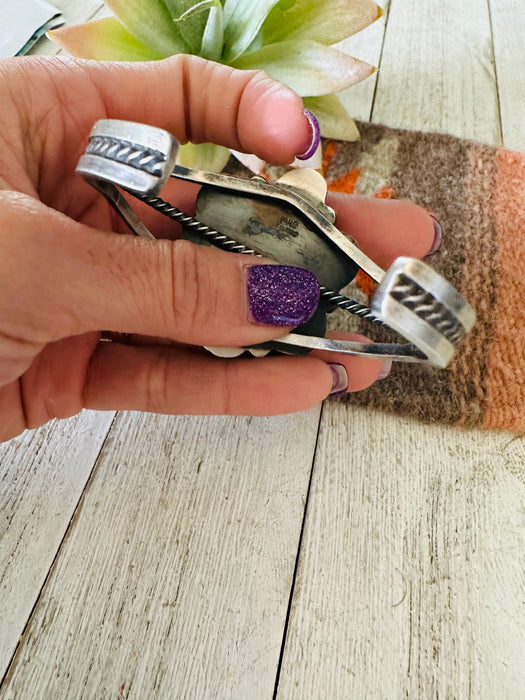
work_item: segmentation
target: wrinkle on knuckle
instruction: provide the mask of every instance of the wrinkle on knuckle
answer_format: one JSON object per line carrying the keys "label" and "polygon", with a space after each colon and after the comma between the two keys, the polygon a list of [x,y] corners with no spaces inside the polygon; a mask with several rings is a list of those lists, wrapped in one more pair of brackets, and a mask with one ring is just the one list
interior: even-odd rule
{"label": "wrinkle on knuckle", "polygon": [[200,143],[210,140],[207,136],[207,125],[213,115],[217,90],[211,88],[217,81],[216,74],[228,69],[224,66],[207,61],[195,55],[183,54],[178,57],[176,65],[178,76],[178,82],[182,105],[182,124],[179,133],[181,143],[189,142]]}
{"label": "wrinkle on knuckle", "polygon": [[[209,64],[204,73],[204,88],[202,93],[204,97],[204,109],[200,114],[200,128],[198,136],[200,142],[216,142],[218,138],[218,122],[224,120],[224,130],[219,139],[221,141],[228,141],[233,145],[236,140],[236,123],[238,99],[235,98],[236,89],[234,78],[237,71],[233,68],[220,64]],[[222,120],[218,120],[217,114],[220,110]]]}
{"label": "wrinkle on knuckle", "polygon": [[217,414],[224,415],[230,415],[234,414],[234,396],[235,376],[237,372],[238,361],[232,360],[224,360],[222,363],[221,373],[217,373],[217,377],[215,391],[215,399],[217,407]]}
{"label": "wrinkle on knuckle", "polygon": [[183,112],[183,141],[186,142],[191,141],[193,137],[192,130],[191,97],[191,60],[187,55],[183,55],[180,60],[181,89]]}
{"label": "wrinkle on knuckle", "polygon": [[226,131],[231,130],[234,126],[230,117],[236,113],[236,91],[235,75],[240,72],[228,66],[211,62],[202,62],[196,57],[190,57],[188,61],[188,96],[187,103],[190,109],[186,119],[191,125],[192,141],[196,143],[219,142],[224,139],[224,131],[220,136],[218,124],[222,123],[227,124]]}
{"label": "wrinkle on knuckle", "polygon": [[168,349],[159,351],[155,359],[155,363],[148,364],[145,373],[143,391],[145,401],[146,409],[154,413],[165,413],[169,412],[170,400],[170,395],[172,390],[171,373],[171,355]]}
{"label": "wrinkle on knuckle", "polygon": [[257,115],[260,110],[264,108],[264,103],[272,93],[282,91],[284,86],[271,78],[264,70],[252,71],[241,92],[236,107],[236,115],[235,122],[237,139],[243,149],[249,152],[251,149],[250,139],[252,138],[252,134],[250,130],[246,130],[245,123],[253,119],[253,115]]}
{"label": "wrinkle on knuckle", "polygon": [[201,329],[207,327],[213,318],[216,308],[216,301],[211,267],[199,254],[199,247],[188,241],[181,240],[173,243],[171,249],[171,312],[174,328],[183,336],[180,340],[189,340],[199,334]]}

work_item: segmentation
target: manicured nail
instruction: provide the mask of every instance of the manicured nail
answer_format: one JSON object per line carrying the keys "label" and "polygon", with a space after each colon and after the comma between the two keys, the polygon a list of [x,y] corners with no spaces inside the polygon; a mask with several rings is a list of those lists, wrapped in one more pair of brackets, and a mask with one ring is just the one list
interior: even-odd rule
{"label": "manicured nail", "polygon": [[312,272],[301,268],[291,266],[266,264],[267,265],[253,265],[247,268],[247,281],[249,312],[252,320],[256,323],[274,326],[298,326],[305,322],[312,316],[316,309],[320,298],[320,290],[318,280]]}
{"label": "manicured nail", "polygon": [[308,122],[311,133],[311,141],[304,153],[296,157],[300,160],[309,160],[315,153],[319,145],[321,136],[319,123],[314,114],[310,111],[305,109],[303,113]]}
{"label": "manicured nail", "polygon": [[388,360],[383,360],[382,364],[383,364],[382,370],[378,376],[376,381],[380,381],[386,379],[389,375],[391,371],[393,362],[392,361],[387,359]]}
{"label": "manicured nail", "polygon": [[440,249],[442,241],[443,233],[442,227],[438,219],[432,214],[430,214],[434,227],[434,239],[430,250],[426,255],[432,255],[436,253]]}
{"label": "manicured nail", "polygon": [[328,363],[328,365],[332,371],[333,377],[333,384],[329,396],[337,396],[346,393],[349,383],[347,371],[344,365],[340,363]]}

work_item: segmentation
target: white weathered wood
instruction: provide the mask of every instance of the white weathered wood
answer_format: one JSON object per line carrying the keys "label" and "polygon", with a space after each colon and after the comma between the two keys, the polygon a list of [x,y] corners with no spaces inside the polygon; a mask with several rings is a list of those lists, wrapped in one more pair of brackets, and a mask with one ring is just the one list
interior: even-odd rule
{"label": "white weathered wood", "polygon": [[525,467],[523,441],[510,435],[418,425],[409,420],[378,414],[372,420],[362,411],[341,405],[326,406],[315,466],[304,541],[278,697],[307,699],[388,698],[521,698],[525,687],[525,609]]}
{"label": "white weathered wood", "polygon": [[0,679],[4,674],[51,566],[113,419],[113,413],[86,412],[69,421],[54,422],[37,431],[28,432],[0,446]]}
{"label": "white weathered wood", "polygon": [[[85,412],[80,416],[68,421],[55,422],[37,431],[29,432],[0,446],[0,678],[4,675],[66,531],[114,416],[113,413],[100,414]],[[54,0],[54,5],[59,8],[68,24],[74,24],[91,18],[102,6],[101,0]],[[57,53],[57,47],[44,38],[33,49],[32,54],[49,55]]]}
{"label": "white weathered wood", "polygon": [[[272,695],[320,411],[307,414],[269,420],[174,419],[131,416],[120,418],[95,476],[22,641],[16,663],[2,689],[2,696],[111,696],[120,693],[140,697],[174,697],[177,685],[186,688],[179,697],[252,697],[255,689],[268,697]],[[23,597],[15,598],[14,625],[9,625],[11,649],[15,646],[34,601],[27,597],[31,605],[22,606]],[[89,18],[72,12],[77,7],[62,0],[63,11],[69,24]],[[60,471],[49,470],[50,485],[39,488],[43,503]],[[27,497],[17,511],[32,522],[31,501]],[[43,583],[33,587],[27,570],[17,572],[34,595]],[[44,535],[52,516],[49,511],[36,521]],[[55,47],[44,42],[37,48],[40,54],[53,53]],[[53,557],[41,557],[42,574],[46,573]],[[52,510],[64,515],[66,498],[61,507],[51,498]],[[10,537],[17,542],[18,531],[10,524]],[[181,437],[181,443],[170,443],[175,434]],[[28,555],[28,567],[36,562]],[[64,661],[56,665],[56,654]]]}
{"label": "white weathered wood", "polygon": [[[120,417],[31,620],[2,693],[6,697],[208,697],[271,697],[308,475],[307,464],[317,424],[315,413],[269,420]],[[330,404],[325,409],[291,619],[279,687],[279,698],[420,697],[522,697],[524,686],[524,442],[501,434],[451,430]],[[497,143],[500,137],[487,6],[474,0],[463,3],[393,0],[372,118],[391,125],[444,131]],[[519,41],[519,23],[513,24],[511,1],[499,23],[495,13],[504,0],[492,1],[498,79],[502,87],[503,132],[506,139],[520,138],[519,125],[509,117],[520,105],[516,80],[508,61],[524,57],[503,52],[507,31],[510,46]],[[354,117],[369,118],[373,81],[347,92]],[[354,53],[372,62],[380,44],[373,44],[372,54]],[[28,614],[22,611],[16,623],[24,625]]]}
{"label": "white weathered wood", "polygon": [[132,698],[268,698],[272,697],[320,411],[315,409],[298,416],[268,419],[196,418],[120,415],[105,444],[92,478],[3,688],[6,697],[117,697],[121,693]]}
{"label": "white weathered wood", "polygon": [[[273,689],[319,419],[319,410],[307,414],[266,421],[177,419],[130,416],[120,419],[111,437],[116,447],[105,451],[107,472],[99,468],[57,561],[57,566],[38,603],[2,695],[112,696],[121,692],[139,697],[172,697],[178,683],[187,690],[180,697],[246,697],[258,686],[270,697]],[[17,641],[29,612],[18,609],[12,639]],[[173,424],[184,445],[171,444]],[[168,495],[159,493],[159,473]],[[39,47],[38,53],[53,52],[49,45]],[[89,497],[101,483],[100,498]],[[74,585],[81,585],[83,592],[71,593]],[[64,659],[64,664],[55,664],[56,653]],[[74,577],[67,582],[61,581],[62,574]],[[41,633],[45,627],[55,641]],[[41,560],[43,571],[51,562]],[[60,581],[55,592],[55,575]]]}
{"label": "white weathered wood", "polygon": [[523,69],[523,34],[525,26],[525,4],[520,0],[490,0],[492,26],[494,41],[494,53],[497,69],[497,77],[502,126],[503,140],[506,147],[525,151],[525,121],[524,117],[525,73]]}
{"label": "white weathered wood", "polygon": [[373,113],[373,121],[397,127],[443,132],[491,143],[500,143],[501,137],[493,58],[491,30],[487,3],[476,0],[439,0],[439,2],[415,0],[392,0],[390,7]]}
{"label": "white weathered wood", "polygon": [[[355,35],[339,43],[337,48],[376,67],[379,66],[387,12],[386,8],[387,4],[386,0],[380,0],[377,4],[383,8],[384,13],[382,17],[371,25]],[[338,96],[350,115],[354,118],[366,121],[370,121],[374,94],[376,87],[378,72],[376,71],[372,76],[346,90],[342,91]]]}
{"label": "white weathered wood", "polygon": [[[525,452],[523,440],[501,433],[454,430],[328,404],[324,410],[304,536],[278,692],[278,698],[427,698],[448,697],[519,698],[525,687],[525,573]],[[499,143],[500,133],[488,17],[485,3],[419,3],[392,1],[372,119],[395,126],[433,130]],[[511,46],[521,38],[520,25],[507,23]],[[523,94],[514,96],[514,118],[525,109]],[[525,58],[522,52],[514,54],[515,71],[525,72]],[[502,131],[511,138],[517,128],[506,121]],[[508,70],[496,64],[498,78]]]}

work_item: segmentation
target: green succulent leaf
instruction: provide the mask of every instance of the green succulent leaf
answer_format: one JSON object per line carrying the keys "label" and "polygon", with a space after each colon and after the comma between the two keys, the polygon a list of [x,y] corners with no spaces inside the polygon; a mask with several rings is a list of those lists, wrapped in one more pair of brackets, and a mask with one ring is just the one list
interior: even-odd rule
{"label": "green succulent leaf", "polygon": [[366,27],[381,16],[383,10],[372,0],[279,0],[267,17],[254,41],[253,48],[286,40],[296,40],[311,39],[323,44],[330,45],[342,40]]}
{"label": "green succulent leaf", "polygon": [[278,0],[223,0],[225,26],[225,61],[229,63],[237,58],[250,46],[272,8],[277,4]]}
{"label": "green succulent leaf", "polygon": [[177,159],[177,163],[184,167],[214,172],[220,172],[226,165],[231,155],[229,149],[221,146],[209,143],[198,144],[194,144],[190,142],[181,146],[178,153]]}
{"label": "green succulent leaf", "polygon": [[224,39],[224,15],[222,5],[219,0],[216,0],[215,6],[211,7],[208,17],[207,23],[203,34],[200,55],[204,58],[215,61],[219,61],[222,54]]}
{"label": "green succulent leaf", "polygon": [[163,56],[168,56],[174,54],[188,52],[189,47],[173,20],[166,6],[162,0],[150,0],[146,2],[139,0],[105,0],[105,4],[108,6],[129,32],[143,43]]}
{"label": "green succulent leaf", "polygon": [[114,61],[133,61],[154,60],[164,57],[141,42],[126,30],[116,18],[110,17],[84,24],[68,27],[64,27],[48,32],[49,37],[72,55],[84,58],[91,59]]}
{"label": "green succulent leaf", "polygon": [[195,54],[199,54],[202,42],[202,38],[206,27],[209,8],[219,3],[219,0],[164,0],[172,19],[177,23],[177,29],[188,45],[190,52]]}
{"label": "green succulent leaf", "polygon": [[220,0],[200,0],[202,1],[193,4],[179,16],[174,16],[173,18],[175,22],[183,21],[200,14],[205,11],[220,4]]}
{"label": "green succulent leaf", "polygon": [[273,78],[289,86],[302,96],[319,96],[339,91],[362,80],[375,70],[372,66],[339,51],[310,40],[302,41],[285,41],[269,45],[251,53],[243,55],[231,64],[236,68],[247,69],[263,69]]}
{"label": "green succulent leaf", "polygon": [[319,122],[322,136],[331,139],[351,141],[355,141],[359,139],[360,135],[354,120],[350,117],[342,103],[336,95],[325,95],[317,97],[307,97],[303,99],[304,106],[315,114]]}

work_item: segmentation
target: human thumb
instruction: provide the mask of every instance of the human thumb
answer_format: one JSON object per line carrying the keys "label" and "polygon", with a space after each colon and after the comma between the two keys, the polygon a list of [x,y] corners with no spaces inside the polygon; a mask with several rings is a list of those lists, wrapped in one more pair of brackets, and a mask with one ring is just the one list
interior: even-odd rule
{"label": "human thumb", "polygon": [[164,337],[195,345],[242,346],[269,340],[306,321],[316,309],[320,293],[318,282],[313,273],[300,268],[270,264],[266,261],[195,245],[187,241],[154,240],[96,230],[74,221],[31,198],[14,192],[1,192],[0,197],[0,252],[6,273],[0,279],[0,316],[12,335],[19,337],[37,336],[42,343],[93,330],[104,330]]}

